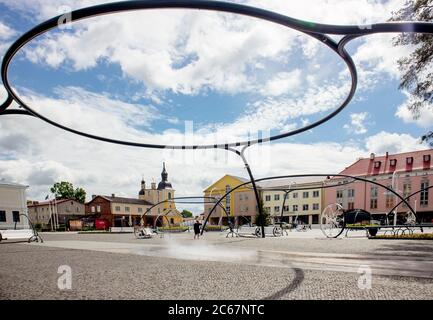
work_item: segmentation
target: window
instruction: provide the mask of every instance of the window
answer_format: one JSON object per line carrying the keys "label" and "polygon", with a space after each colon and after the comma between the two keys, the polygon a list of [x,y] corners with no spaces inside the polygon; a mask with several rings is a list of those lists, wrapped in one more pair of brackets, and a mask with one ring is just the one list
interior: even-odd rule
{"label": "window", "polygon": [[410,165],[413,163],[413,157],[409,157],[407,159],[406,157],[406,162],[409,166]]}
{"label": "window", "polygon": [[241,194],[239,194],[239,200],[243,200],[243,195]]}
{"label": "window", "polygon": [[313,210],[319,210],[319,204],[318,203],[314,203],[313,206]]}
{"label": "window", "polygon": [[309,205],[308,204],[304,204],[303,207],[303,211],[308,211],[309,209]]}
{"label": "window", "polygon": [[0,211],[0,222],[6,222],[6,212],[4,211]]}
{"label": "window", "polygon": [[377,168],[375,169],[380,168],[381,164],[381,161],[375,161],[374,164],[374,168]]}
{"label": "window", "polygon": [[116,212],[119,212],[121,210],[120,206],[116,206],[115,209]]}
{"label": "window", "polygon": [[[386,193],[386,208],[392,208],[394,205],[394,194],[392,192],[388,191]],[[392,189],[392,185],[388,185],[387,187],[391,189]]]}
{"label": "window", "polygon": [[354,202],[348,202],[348,210],[353,210],[354,208]]}
{"label": "window", "polygon": [[279,194],[275,194],[274,196],[274,200],[277,201],[281,200],[280,199],[280,195]]}
{"label": "window", "polygon": [[169,192],[168,195],[168,199],[171,199],[171,192]]}
{"label": "window", "polygon": [[336,194],[336,198],[338,199],[343,198],[343,190],[337,190]]}
{"label": "window", "polygon": [[138,210],[139,213],[142,213],[143,212],[143,208],[139,207]]}
{"label": "window", "polygon": [[287,211],[285,212],[289,211],[289,206],[284,206],[283,209],[283,211]]}
{"label": "window", "polygon": [[279,212],[280,211],[280,207],[279,206],[275,206],[274,208],[274,212]]}
{"label": "window", "polygon": [[[428,191],[430,190],[422,190],[420,194],[420,205],[423,206],[427,206],[428,204]],[[421,184],[421,190],[424,189],[428,188],[429,184],[429,182],[427,181],[422,181]]]}
{"label": "window", "polygon": [[265,201],[270,201],[271,200],[271,196],[270,195],[266,195],[265,197]]}
{"label": "window", "polygon": [[248,196],[247,193],[244,197],[245,200],[248,200]]}
{"label": "window", "polygon": [[303,192],[303,198],[309,198],[309,192]]}
{"label": "window", "polygon": [[91,206],[91,212],[94,213],[95,213],[95,206]]}
{"label": "window", "polygon": [[13,218],[13,222],[20,222],[20,212],[18,211],[12,211]]}
{"label": "window", "polygon": [[125,207],[125,212],[130,212],[130,207]]}
{"label": "window", "polygon": [[294,212],[298,211],[298,205],[293,205],[293,210]]}
{"label": "window", "polygon": [[298,193],[296,192],[294,193],[293,194],[293,198],[298,198]]}
{"label": "window", "polygon": [[370,208],[373,209],[377,209],[377,202],[378,190],[377,186],[372,186],[370,190]]}
{"label": "window", "polygon": [[423,157],[423,161],[426,162],[430,162],[431,159],[431,155],[424,155]]}
{"label": "window", "polygon": [[[403,186],[403,197],[405,198],[409,197],[409,196],[411,193],[411,184],[409,183],[404,183]],[[407,204],[403,203],[403,207],[406,207],[406,205]],[[411,200],[409,199],[411,198],[407,199],[407,201]]]}
{"label": "window", "polygon": [[319,197],[319,191],[313,191],[313,197],[315,198]]}
{"label": "window", "polygon": [[396,166],[397,160],[395,159],[391,159],[390,162],[390,166],[394,166],[392,167]]}
{"label": "window", "polygon": [[348,196],[349,198],[353,198],[355,195],[355,190],[353,189],[349,189],[348,192]]}
{"label": "window", "polygon": [[79,213],[80,212],[80,208],[78,207],[76,207],[76,212]]}
{"label": "window", "polygon": [[98,205],[97,205],[96,209],[97,207],[97,212],[100,213],[101,211],[101,207],[102,206]]}
{"label": "window", "polygon": [[[226,197],[225,205],[227,213],[230,214],[231,211],[230,204],[231,195],[229,194]],[[225,187],[226,193],[228,193],[230,192],[231,188],[230,185],[226,185],[226,189]]]}

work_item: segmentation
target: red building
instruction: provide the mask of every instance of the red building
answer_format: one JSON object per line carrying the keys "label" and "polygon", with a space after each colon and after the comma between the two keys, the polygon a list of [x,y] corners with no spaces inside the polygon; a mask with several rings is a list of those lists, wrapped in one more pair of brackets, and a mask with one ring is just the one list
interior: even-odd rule
{"label": "red building", "polygon": [[[388,154],[381,156],[377,156],[373,154],[368,158],[361,158],[339,173],[364,178],[374,181],[391,188],[404,197],[406,197],[419,190],[427,188],[433,184],[433,149],[397,154]],[[377,216],[387,214],[401,200],[392,193],[381,187],[367,182],[357,182],[346,184],[351,179],[347,178],[331,178],[333,182],[337,181],[342,184],[339,186],[325,189],[325,206],[332,203],[338,203],[342,205],[344,209],[348,209],[357,208],[366,210]],[[425,222],[431,222],[433,218],[433,207],[432,190],[428,189],[409,198],[409,203],[415,210],[418,216]],[[408,212],[408,207],[401,203],[396,210],[399,214]]]}

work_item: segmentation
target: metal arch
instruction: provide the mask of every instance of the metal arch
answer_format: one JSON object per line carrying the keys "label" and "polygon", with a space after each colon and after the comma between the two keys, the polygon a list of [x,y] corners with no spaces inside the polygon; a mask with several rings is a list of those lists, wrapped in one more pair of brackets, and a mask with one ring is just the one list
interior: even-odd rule
{"label": "metal arch", "polygon": [[[430,189],[433,188],[433,185],[426,188],[423,188],[417,191],[412,193],[406,197],[405,196],[405,200],[408,200],[413,196],[417,194]],[[393,211],[403,203],[402,199],[401,201],[394,206],[388,213],[389,214],[393,212]]]}
{"label": "metal arch", "polygon": [[[151,210],[159,205],[167,202],[182,203],[186,204],[187,203],[202,203],[200,204],[209,203],[214,203],[218,199],[214,197],[202,196],[192,196],[190,197],[180,197],[169,199],[164,200],[152,205],[152,206],[147,209],[145,213],[144,212],[140,219],[145,220],[143,219],[149,212],[150,214]],[[175,201],[178,200],[191,200],[194,199],[212,200],[214,201],[205,202],[207,201],[195,202],[187,201],[181,202]],[[230,219],[230,217],[227,212],[223,205],[222,206],[220,202],[218,207],[222,208],[228,219]],[[210,214],[212,214],[216,207],[213,207],[211,211],[210,210]],[[159,214],[157,218],[158,219],[162,214]],[[232,228],[230,225],[229,227],[232,232]],[[171,212],[172,210],[171,209],[167,212]]]}
{"label": "metal arch", "polygon": [[231,13],[253,17],[282,25],[306,34],[318,40],[334,51],[346,63],[351,75],[351,88],[346,98],[340,106],[322,119],[298,129],[266,138],[221,144],[197,145],[163,145],[117,140],[94,135],[64,126],[40,114],[29,107],[10,86],[8,75],[8,68],[13,58],[21,48],[33,39],[57,27],[61,15],[48,20],[38,25],[24,34],[15,42],[11,46],[5,54],[1,68],[1,77],[8,94],[8,100],[13,99],[31,114],[50,124],[70,132],[89,138],[112,143],[140,147],[153,148],[184,149],[206,149],[215,148],[226,149],[230,147],[247,146],[280,139],[307,131],[329,120],[345,108],[352,98],[356,90],[357,82],[356,68],[351,58],[342,46],[339,50],[338,44],[324,33],[337,34],[342,31],[336,31],[336,33],[328,32],[330,26],[312,23],[295,19],[273,12],[244,5],[217,1],[195,0],[159,0],[141,1],[131,1],[117,2],[99,5],[76,10],[71,13],[71,22],[82,20],[97,16],[136,10],[173,8],[198,9]]}
{"label": "metal arch", "polygon": [[341,183],[334,185],[324,185],[317,187],[305,187],[293,188],[292,190],[291,186],[288,186],[288,188],[281,187],[277,187],[261,188],[262,191],[280,191],[285,193],[283,200],[282,209],[280,216],[280,226],[282,226],[282,221],[286,199],[291,192],[294,191],[306,190],[317,189],[324,189],[333,187],[342,186],[356,182],[353,180],[351,181],[345,181]]}
{"label": "metal arch", "polygon": [[[395,191],[393,189],[381,184],[376,181],[369,180],[364,178],[347,175],[341,174],[303,174],[301,175],[290,175],[278,176],[261,178],[255,180],[256,183],[262,181],[281,179],[287,178],[310,177],[343,177],[350,178],[355,180],[373,184],[381,187],[392,193],[396,196],[405,204],[406,204],[409,209],[414,215],[419,222],[419,218],[418,216],[406,199],[405,199]],[[216,207],[224,198],[235,190],[241,187],[252,183],[252,180],[244,183],[240,184],[232,189],[223,196],[215,203],[214,207]],[[209,214],[205,220],[203,227],[205,227],[209,218]]]}

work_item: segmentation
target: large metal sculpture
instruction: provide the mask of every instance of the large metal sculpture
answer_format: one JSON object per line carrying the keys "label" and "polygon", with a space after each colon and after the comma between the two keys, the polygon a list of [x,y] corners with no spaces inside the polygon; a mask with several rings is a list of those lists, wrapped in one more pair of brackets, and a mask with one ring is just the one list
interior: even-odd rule
{"label": "large metal sculpture", "polygon": [[[33,39],[49,31],[58,27],[58,23],[62,16],[55,17],[40,24],[22,35],[18,40],[13,43],[4,56],[1,68],[1,77],[8,94],[6,101],[0,107],[0,115],[26,115],[33,116],[61,129],[89,138],[122,145],[146,148],[182,150],[209,149],[223,149],[237,154],[242,160],[250,179],[249,183],[254,190],[257,204],[261,202],[256,182],[263,179],[255,180],[250,167],[244,155],[246,149],[251,145],[274,141],[296,135],[319,126],[337,115],[349,104],[355,93],[357,85],[357,74],[355,65],[345,48],[348,43],[354,39],[364,36],[381,33],[397,33],[401,32],[414,33],[433,33],[433,24],[424,22],[401,22],[381,23],[362,26],[350,26],[322,24],[300,20],[266,10],[240,4],[216,1],[192,0],[162,0],[144,1],[128,1],[109,3],[76,10],[68,14],[71,23],[97,16],[136,10],[178,8],[207,10],[237,14],[269,21],[303,33],[322,43],[340,57],[347,67],[351,77],[351,86],[344,101],[323,118],[301,128],[260,139],[238,141],[222,144],[184,145],[172,145],[141,143],[113,139],[84,132],[58,123],[36,111],[24,102],[11,85],[9,79],[9,65],[22,47]],[[406,200],[401,197],[392,190],[388,190],[394,193],[415,213]],[[329,35],[341,35],[342,37],[338,42],[333,39]],[[10,108],[13,102],[19,105],[21,109],[14,109]],[[386,189],[388,187],[375,183]],[[262,210],[258,204],[258,211]]]}

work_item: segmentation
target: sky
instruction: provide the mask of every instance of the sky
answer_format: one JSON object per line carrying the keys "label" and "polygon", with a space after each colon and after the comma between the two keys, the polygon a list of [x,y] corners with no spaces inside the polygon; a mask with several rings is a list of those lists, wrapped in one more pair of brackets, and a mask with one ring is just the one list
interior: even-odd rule
{"label": "sky", "polygon": [[[65,126],[101,136],[129,141],[162,144],[196,144],[223,143],[283,133],[308,124],[331,112],[343,101],[350,87],[349,73],[336,54],[312,38],[279,25],[237,15],[204,11],[167,9],[131,12],[98,17],[62,26],[34,39],[19,51],[10,66],[10,82],[13,88],[32,109]],[[136,198],[142,177],[147,183],[159,182],[163,160],[177,196],[201,196],[204,189],[226,173],[247,177],[241,158],[221,150],[189,151],[158,150],[121,146],[92,140],[63,131],[37,119],[20,116],[0,117],[0,179],[29,185],[28,199],[43,200],[53,182],[66,180],[86,189],[89,199],[92,194],[113,194]],[[256,178],[272,175],[311,173],[337,173],[361,157],[367,157],[373,152],[378,154],[403,152],[428,148],[418,138],[432,126],[433,108],[426,108],[416,120],[407,108],[411,95],[398,89],[400,75],[397,60],[411,53],[413,48],[392,46],[393,35],[363,37],[349,44],[348,49],[358,69],[359,83],[355,97],[345,110],[324,125],[296,136],[249,148],[246,154]],[[404,0],[377,1],[371,0],[322,0],[284,1],[246,0],[237,2],[266,9],[300,19],[322,23],[362,25],[385,21],[404,4]],[[39,23],[71,10],[106,2],[101,0],[0,0],[0,58],[19,36]],[[200,214],[202,205],[184,206]],[[0,102],[6,99],[5,89],[0,87]]]}

